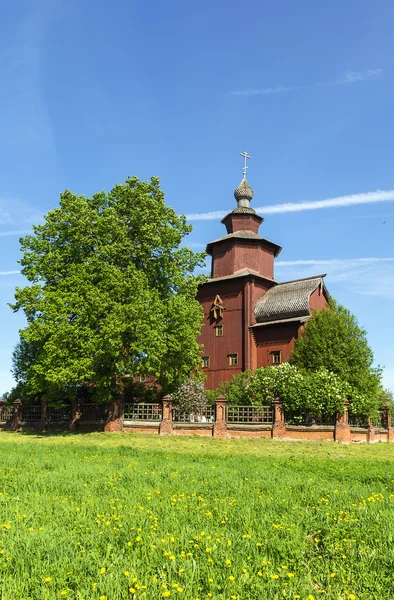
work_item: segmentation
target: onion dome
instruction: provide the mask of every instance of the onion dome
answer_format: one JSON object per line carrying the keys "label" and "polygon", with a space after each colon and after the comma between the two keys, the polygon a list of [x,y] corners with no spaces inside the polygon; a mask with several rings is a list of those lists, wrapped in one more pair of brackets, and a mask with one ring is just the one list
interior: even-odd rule
{"label": "onion dome", "polygon": [[252,200],[254,193],[252,189],[249,185],[245,177],[244,177],[239,186],[234,190],[234,196],[237,202],[239,208],[243,207],[248,209],[250,206],[250,201]]}

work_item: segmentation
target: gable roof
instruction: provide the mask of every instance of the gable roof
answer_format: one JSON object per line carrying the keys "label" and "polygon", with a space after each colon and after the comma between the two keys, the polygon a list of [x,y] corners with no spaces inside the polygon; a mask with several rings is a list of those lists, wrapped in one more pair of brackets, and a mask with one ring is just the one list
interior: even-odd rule
{"label": "gable roof", "polygon": [[261,297],[257,300],[254,312],[257,323],[270,323],[298,318],[309,317],[310,315],[309,299],[311,295],[320,285],[325,289],[323,278],[325,274],[313,277],[281,283],[271,288]]}

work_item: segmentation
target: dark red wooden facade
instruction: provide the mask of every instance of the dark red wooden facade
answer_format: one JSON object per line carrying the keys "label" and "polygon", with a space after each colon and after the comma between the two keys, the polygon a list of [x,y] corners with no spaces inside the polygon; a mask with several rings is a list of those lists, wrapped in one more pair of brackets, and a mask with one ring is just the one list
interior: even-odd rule
{"label": "dark red wooden facade", "polygon": [[[268,290],[278,284],[274,279],[274,260],[281,250],[279,246],[265,239],[258,234],[259,228],[263,220],[249,206],[249,201],[254,193],[249,189],[251,193],[248,200],[239,202],[237,195],[238,208],[224,218],[222,222],[226,227],[227,235],[207,245],[207,251],[212,257],[211,279],[199,288],[198,298],[204,310],[203,328],[199,341],[204,347],[202,355],[205,359],[206,385],[207,389],[216,389],[220,383],[231,379],[233,375],[243,371],[273,364],[273,353],[280,353],[280,362],[287,361],[291,354],[294,344],[304,325],[301,319],[290,322],[279,322],[269,325],[265,323],[257,324],[254,310],[257,302]],[[327,294],[324,287],[320,286],[309,296],[309,310],[324,309],[327,305]],[[223,306],[222,315],[216,318],[212,309],[218,295]],[[222,325],[222,336],[217,335],[217,325]]]}

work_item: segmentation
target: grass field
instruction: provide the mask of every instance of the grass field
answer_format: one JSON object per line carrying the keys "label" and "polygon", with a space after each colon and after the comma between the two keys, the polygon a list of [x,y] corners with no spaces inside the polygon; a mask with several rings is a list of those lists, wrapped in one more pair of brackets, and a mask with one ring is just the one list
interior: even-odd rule
{"label": "grass field", "polygon": [[0,578],[1,600],[79,599],[99,600],[183,598],[188,599],[332,599],[394,599],[394,446],[386,444],[347,447],[342,445],[261,440],[225,440],[101,434],[52,436],[0,433]]}

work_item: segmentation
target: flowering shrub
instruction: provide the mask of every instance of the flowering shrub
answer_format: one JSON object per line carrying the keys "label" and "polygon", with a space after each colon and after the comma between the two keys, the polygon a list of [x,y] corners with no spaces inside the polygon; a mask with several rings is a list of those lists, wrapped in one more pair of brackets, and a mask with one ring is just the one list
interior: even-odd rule
{"label": "flowering shrub", "polygon": [[323,415],[332,415],[337,412],[343,413],[346,398],[350,401],[351,411],[354,415],[375,417],[380,407],[384,405],[393,406],[392,394],[381,389],[379,394],[369,393],[361,393],[337,374],[320,367],[317,371],[305,371],[289,363],[284,363],[278,366],[262,367],[253,372],[247,371],[236,376],[229,382],[225,382],[216,390],[209,392],[209,397],[213,400],[220,394],[225,396],[229,404],[244,405],[262,405],[271,403],[280,396],[286,410],[294,415],[312,415],[316,417]]}
{"label": "flowering shrub", "polygon": [[[243,400],[239,404],[263,405],[272,403],[276,398],[280,397],[286,409],[290,412],[298,414],[309,413],[316,415],[333,414],[338,411],[343,412],[345,398],[349,396],[351,388],[336,375],[322,368],[315,372],[307,373],[288,363],[284,363],[278,366],[271,366],[257,369],[254,373],[249,373],[242,380],[238,375],[224,387],[225,383],[216,391],[222,393],[234,403],[239,398]],[[360,399],[359,404],[361,408],[365,408]]]}
{"label": "flowering shrub", "polygon": [[347,383],[340,379],[340,377],[324,368],[317,370],[319,371],[308,373],[305,377],[305,389],[308,407],[309,411],[317,415],[324,414],[333,414],[336,412],[344,412],[344,408],[345,398],[349,395],[350,387]]}
{"label": "flowering shrub", "polygon": [[204,383],[196,378],[190,378],[182,384],[179,387],[170,397],[172,400],[175,407],[179,408],[180,411],[187,414],[202,412],[209,402],[204,388]]}
{"label": "flowering shrub", "polygon": [[277,367],[273,367],[260,368],[255,371],[250,386],[250,390],[253,404],[264,404],[272,402],[276,397],[280,397],[284,403],[295,408],[305,404],[305,399],[303,391],[304,385],[304,377],[298,369],[288,363],[284,363]]}

